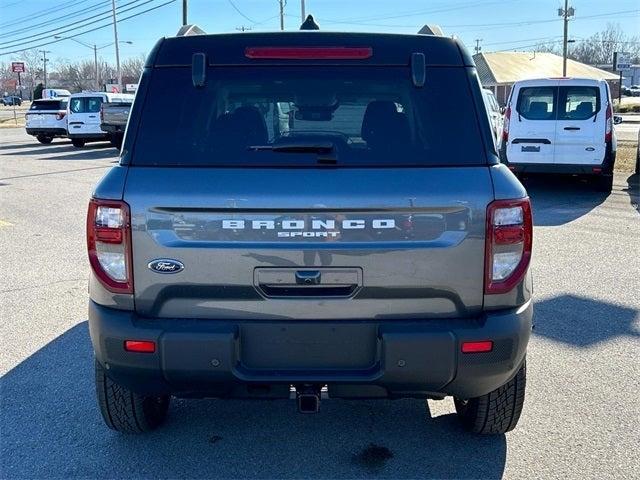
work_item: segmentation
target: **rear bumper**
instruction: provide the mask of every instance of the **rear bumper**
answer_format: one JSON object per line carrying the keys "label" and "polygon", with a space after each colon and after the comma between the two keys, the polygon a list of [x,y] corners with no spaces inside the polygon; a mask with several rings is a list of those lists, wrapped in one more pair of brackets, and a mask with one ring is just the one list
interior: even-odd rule
{"label": "rear bumper", "polygon": [[572,164],[550,163],[514,163],[509,161],[506,154],[506,145],[502,144],[500,150],[500,157],[501,163],[505,164],[514,173],[566,174],[573,175],[606,175],[610,176],[613,174],[616,152],[612,150],[612,144],[607,144],[604,158],[601,164]]}
{"label": "rear bumper", "polygon": [[[532,326],[532,302],[518,308],[486,313],[479,318],[414,321],[232,321],[141,318],[133,312],[104,307],[89,301],[89,324],[91,338],[96,357],[113,380],[141,393],[197,397],[288,397],[290,384],[326,384],[332,397],[346,398],[455,396],[468,399],[487,393],[508,381],[518,370],[524,358]],[[490,353],[461,354],[461,341],[493,340],[495,346]],[[151,340],[156,342],[155,353],[133,353],[124,350],[124,340]]]}
{"label": "rear bumper", "polygon": [[102,131],[112,134],[124,134],[124,131],[126,127],[126,125],[125,125],[100,124],[102,125],[100,127]]}
{"label": "rear bumper", "polygon": [[26,131],[28,135],[36,136],[40,135],[51,136],[67,136],[67,131],[63,128],[55,128],[37,127],[33,128],[27,127]]}
{"label": "rear bumper", "polygon": [[70,131],[67,136],[71,139],[97,140],[108,140],[110,136],[106,133],[73,133]]}

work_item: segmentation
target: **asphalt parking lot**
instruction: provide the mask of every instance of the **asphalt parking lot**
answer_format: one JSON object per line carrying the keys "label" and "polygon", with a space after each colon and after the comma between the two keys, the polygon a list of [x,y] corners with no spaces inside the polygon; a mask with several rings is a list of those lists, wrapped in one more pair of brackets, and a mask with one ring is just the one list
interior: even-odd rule
{"label": "asphalt parking lot", "polygon": [[116,151],[105,144],[90,144],[80,151],[59,138],[50,145],[40,145],[20,129],[1,129],[0,134],[0,398],[0,478],[367,478],[637,478],[640,466],[640,226],[638,176],[618,173],[610,197],[593,191],[588,184],[573,180],[533,179],[525,182],[533,201],[535,227],[533,267],[535,282],[535,328],[528,356],[528,386],[524,414],[517,429],[504,436],[480,437],[465,433],[456,422],[452,401],[410,401],[325,401],[318,415],[298,415],[292,401],[232,401],[178,400],[172,404],[167,425],[148,436],[121,436],[104,427],[95,402],[92,355],[86,320],[88,268],[84,243],[86,205],[93,186],[116,160]]}

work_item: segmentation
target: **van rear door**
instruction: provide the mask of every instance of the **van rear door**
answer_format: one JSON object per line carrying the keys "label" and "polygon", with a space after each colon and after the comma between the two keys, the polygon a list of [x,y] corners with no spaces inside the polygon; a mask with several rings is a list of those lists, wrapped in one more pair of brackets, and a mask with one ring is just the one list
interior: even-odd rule
{"label": "van rear door", "polygon": [[556,128],[555,115],[557,92],[557,83],[545,82],[545,85],[532,85],[520,86],[513,96],[512,109],[509,125],[509,141],[506,146],[507,158],[510,163],[551,164],[554,162],[555,146],[555,132]]}
{"label": "van rear door", "polygon": [[104,134],[100,128],[100,109],[101,105],[105,100],[103,95],[97,94],[93,96],[71,97],[69,104],[69,134]]}
{"label": "van rear door", "polygon": [[605,120],[606,97],[595,82],[591,81],[584,84],[561,85],[558,89],[558,106],[555,141],[555,164],[577,164],[598,165],[602,163],[605,155]]}

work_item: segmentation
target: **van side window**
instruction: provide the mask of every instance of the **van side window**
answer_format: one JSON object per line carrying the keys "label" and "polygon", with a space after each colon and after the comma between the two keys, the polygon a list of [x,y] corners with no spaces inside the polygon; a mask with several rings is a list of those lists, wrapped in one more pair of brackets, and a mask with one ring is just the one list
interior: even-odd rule
{"label": "van side window", "polygon": [[600,110],[600,97],[598,87],[582,86],[571,86],[569,87],[560,87],[559,92],[559,103],[561,107],[558,113],[558,120],[585,120],[591,117]]}
{"label": "van side window", "polygon": [[555,120],[555,111],[557,87],[525,87],[520,90],[516,109],[519,114],[526,119],[531,120]]}

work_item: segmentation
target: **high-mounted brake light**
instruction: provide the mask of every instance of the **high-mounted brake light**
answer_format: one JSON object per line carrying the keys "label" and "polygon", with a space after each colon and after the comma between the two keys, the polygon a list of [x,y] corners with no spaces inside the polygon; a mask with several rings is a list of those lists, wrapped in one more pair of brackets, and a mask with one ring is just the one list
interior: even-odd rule
{"label": "high-mounted brake light", "polygon": [[511,290],[524,278],[531,259],[532,243],[532,219],[530,202],[528,198],[513,200],[498,200],[490,203],[487,209],[486,245],[485,260],[485,294],[494,294],[505,293]]}
{"label": "high-mounted brake light", "polygon": [[91,199],[89,205],[87,217],[87,243],[90,265],[97,278],[105,288],[114,293],[133,293],[130,222],[130,212],[129,207],[125,202],[109,200]]}
{"label": "high-mounted brake light", "polygon": [[299,60],[306,59],[339,60],[346,59],[369,59],[372,55],[372,47],[247,47],[245,50],[245,57],[252,59],[297,59]]}
{"label": "high-mounted brake light", "polygon": [[511,108],[512,107],[508,106],[505,112],[504,116],[503,125],[502,139],[503,143],[508,141],[509,131],[509,127],[511,112]]}
{"label": "high-mounted brake light", "polygon": [[612,108],[610,103],[608,103],[605,116],[605,142],[612,142],[613,124],[613,115]]}

